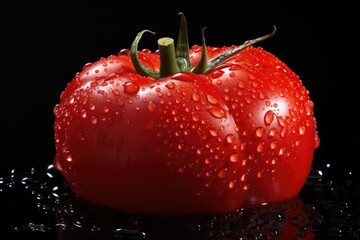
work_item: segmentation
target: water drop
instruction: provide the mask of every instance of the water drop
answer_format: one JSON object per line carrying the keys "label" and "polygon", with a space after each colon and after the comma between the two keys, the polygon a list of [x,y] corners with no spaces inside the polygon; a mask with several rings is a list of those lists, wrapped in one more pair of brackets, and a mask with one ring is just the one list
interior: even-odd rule
{"label": "water drop", "polygon": [[192,120],[195,121],[195,122],[200,120],[200,117],[197,115],[192,115]]}
{"label": "water drop", "polygon": [[96,81],[92,81],[90,84],[91,87],[95,87],[99,85],[100,84]]}
{"label": "water drop", "polygon": [[277,145],[277,141],[273,140],[275,141],[271,141],[270,144],[270,148],[272,149],[276,149]]}
{"label": "water drop", "polygon": [[300,135],[304,135],[306,132],[306,127],[304,126],[299,126],[299,133]]}
{"label": "water drop", "polygon": [[87,117],[87,113],[85,109],[82,109],[80,113],[80,116],[84,119]]}
{"label": "water drop", "polygon": [[218,103],[217,99],[212,96],[208,94],[207,97],[207,101],[211,104],[217,104]]}
{"label": "water drop", "polygon": [[180,72],[182,73],[177,73],[172,76],[171,79],[187,82],[194,82],[194,75],[190,73],[186,72]]}
{"label": "water drop", "polygon": [[67,153],[65,156],[66,161],[71,162],[72,162],[72,157],[70,153]]}
{"label": "water drop", "polygon": [[226,117],[226,112],[222,109],[218,107],[214,106],[212,106],[206,110],[214,117],[219,119],[222,118]]}
{"label": "water drop", "polygon": [[217,173],[218,178],[225,178],[227,170],[226,167],[225,169],[221,169],[218,173],[218,175]]}
{"label": "water drop", "polygon": [[200,100],[200,96],[196,93],[194,93],[191,97],[191,98],[194,102],[198,102]]}
{"label": "water drop", "polygon": [[278,155],[281,156],[283,156],[285,152],[285,148],[281,148],[279,151]]}
{"label": "water drop", "polygon": [[225,143],[230,144],[234,143],[235,139],[235,136],[232,134],[228,134],[225,138]]}
{"label": "water drop", "polygon": [[139,87],[136,83],[130,82],[126,82],[124,85],[124,89],[125,93],[131,94],[136,93],[138,92],[140,88]]}
{"label": "water drop", "polygon": [[112,92],[115,96],[119,96],[120,95],[120,91],[117,89],[113,89]]}
{"label": "water drop", "polygon": [[214,137],[218,135],[218,132],[217,131],[213,129],[209,129],[209,131],[210,135]]}
{"label": "water drop", "polygon": [[268,136],[270,137],[274,137],[277,133],[277,129],[275,128],[271,128],[273,129],[270,129]]}
{"label": "water drop", "polygon": [[96,116],[92,116],[90,120],[91,123],[95,125],[95,123],[96,125],[98,120]]}
{"label": "water drop", "polygon": [[246,87],[246,85],[243,81],[239,81],[238,86],[238,87],[242,89]]}
{"label": "water drop", "polygon": [[95,111],[96,107],[96,105],[92,103],[91,105],[90,103],[90,109],[91,111]]}
{"label": "water drop", "polygon": [[317,133],[315,136],[315,146],[314,147],[315,149],[319,147],[320,145],[320,139]]}
{"label": "water drop", "polygon": [[204,163],[207,165],[209,165],[211,162],[212,161],[208,158],[205,158]]}
{"label": "water drop", "polygon": [[211,74],[211,78],[216,79],[216,78],[220,78],[224,73],[225,72],[221,70],[217,70],[215,71]]}
{"label": "water drop", "polygon": [[175,83],[174,82],[170,82],[166,84],[165,87],[167,87],[169,89],[174,89],[175,87]]}
{"label": "water drop", "polygon": [[118,53],[119,56],[124,55],[125,56],[129,55],[130,51],[129,49],[121,49]]}
{"label": "water drop", "polygon": [[236,154],[231,154],[229,158],[230,162],[234,163],[238,161],[239,159],[239,155],[235,153]]}
{"label": "water drop", "polygon": [[228,186],[230,190],[231,189],[232,189],[236,187],[237,183],[234,181],[230,181]]}
{"label": "water drop", "polygon": [[157,104],[153,101],[151,101],[153,100],[149,101],[147,106],[148,110],[148,111],[153,112],[155,112],[157,107]]}
{"label": "water drop", "polygon": [[259,138],[263,137],[265,133],[265,129],[262,127],[258,127],[255,131],[255,136]]}
{"label": "water drop", "polygon": [[308,103],[307,105],[306,103],[305,108],[306,115],[310,116],[312,112],[312,108]]}
{"label": "water drop", "polygon": [[260,100],[264,100],[266,97],[266,96],[264,92],[260,91],[258,96]]}
{"label": "water drop", "polygon": [[264,148],[265,144],[264,142],[260,142],[257,147],[256,149],[258,153],[259,151],[259,153],[263,152],[265,147]]}

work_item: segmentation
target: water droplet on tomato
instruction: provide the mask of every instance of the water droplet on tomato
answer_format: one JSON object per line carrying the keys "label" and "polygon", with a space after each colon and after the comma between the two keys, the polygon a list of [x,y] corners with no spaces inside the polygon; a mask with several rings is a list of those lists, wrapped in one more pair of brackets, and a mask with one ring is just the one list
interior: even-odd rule
{"label": "water droplet on tomato", "polygon": [[224,73],[224,71],[222,70],[217,70],[213,72],[213,73],[209,76],[214,79],[221,77]]}
{"label": "water droplet on tomato", "polygon": [[271,128],[273,129],[270,129],[268,136],[270,137],[274,137],[277,133],[277,129],[275,128]]}
{"label": "water droplet on tomato", "polygon": [[281,148],[280,150],[279,148],[279,153],[278,154],[279,156],[283,156],[285,153],[285,148]]}
{"label": "water droplet on tomato", "polygon": [[95,123],[96,125],[98,120],[96,116],[92,116],[90,119],[90,122],[95,125]]}
{"label": "water droplet on tomato", "polygon": [[239,159],[239,155],[235,153],[233,154],[231,154],[229,158],[230,162],[234,163],[238,161]]}
{"label": "water droplet on tomato", "polygon": [[271,141],[270,144],[270,148],[272,149],[276,149],[277,145],[277,141],[273,140],[275,141]]}
{"label": "water droplet on tomato", "polygon": [[213,129],[209,129],[209,131],[210,135],[214,137],[218,135],[218,132],[217,131]]}
{"label": "water droplet on tomato", "polygon": [[120,107],[124,106],[124,102],[122,100],[118,99],[116,103],[116,105]]}
{"label": "water droplet on tomato", "polygon": [[89,108],[91,111],[95,111],[96,107],[96,105],[92,103],[91,103]]}
{"label": "water droplet on tomato", "polygon": [[186,72],[180,72],[182,73],[177,73],[172,76],[171,79],[187,82],[194,82],[194,75],[190,73]]}
{"label": "water droplet on tomato", "polygon": [[92,81],[90,84],[91,87],[95,87],[99,85],[100,84],[96,81]]}
{"label": "water droplet on tomato", "polygon": [[228,187],[230,189],[234,189],[237,185],[238,184],[234,181],[230,181]]}
{"label": "water droplet on tomato", "polygon": [[149,101],[147,106],[148,110],[148,111],[153,112],[155,112],[157,107],[157,104],[153,101],[151,101],[153,100]]}
{"label": "water droplet on tomato", "polygon": [[72,162],[73,158],[72,160],[72,157],[70,153],[66,153],[65,156],[66,161],[71,162]]}
{"label": "water droplet on tomato", "polygon": [[286,127],[287,126],[287,122],[286,121],[283,117],[279,116],[277,116],[278,125],[282,127]]}
{"label": "water droplet on tomato", "polygon": [[304,108],[305,108],[306,115],[310,116],[312,113],[312,109],[311,105],[307,104],[306,103]]}
{"label": "water droplet on tomato", "polygon": [[217,177],[220,178],[225,178],[227,170],[226,168],[224,169],[222,169],[218,172]]}
{"label": "water droplet on tomato", "polygon": [[260,100],[264,100],[266,97],[266,96],[264,92],[260,91],[258,96]]}
{"label": "water droplet on tomato", "polygon": [[218,103],[217,99],[212,96],[208,94],[207,97],[207,101],[211,104],[217,104]]}
{"label": "water droplet on tomato", "polygon": [[138,92],[140,88],[139,87],[136,83],[131,82],[128,82],[124,83],[124,92],[130,94],[136,93]]}
{"label": "water droplet on tomato", "polygon": [[264,142],[260,142],[257,146],[256,151],[260,153],[264,151],[265,147],[265,143]]}
{"label": "water droplet on tomato", "polygon": [[228,134],[225,138],[225,143],[230,144],[234,143],[236,138],[235,137],[233,134]]}
{"label": "water droplet on tomato", "polygon": [[200,96],[196,93],[194,93],[191,97],[192,101],[197,102],[200,100]]}
{"label": "water droplet on tomato", "polygon": [[200,120],[200,117],[197,115],[192,115],[192,120],[195,121],[195,122]]}
{"label": "water droplet on tomato", "polygon": [[128,56],[130,54],[130,50],[128,49],[121,49],[118,53],[119,56],[124,55],[124,56]]}
{"label": "water droplet on tomato", "polygon": [[246,85],[243,81],[239,81],[238,86],[238,87],[242,89],[246,87]]}
{"label": "water droplet on tomato", "polygon": [[120,95],[120,91],[117,89],[113,89],[112,92],[115,96],[119,96]]}
{"label": "water droplet on tomato", "polygon": [[216,106],[212,106],[208,108],[207,111],[214,117],[219,119],[227,117],[226,116],[226,112],[222,109]]}
{"label": "water droplet on tomato", "polygon": [[170,82],[166,84],[165,87],[167,87],[169,89],[174,89],[175,87],[175,83],[174,82]]}
{"label": "water droplet on tomato", "polygon": [[87,117],[87,113],[85,109],[82,109],[80,113],[80,116],[84,119]]}
{"label": "water droplet on tomato", "polygon": [[299,133],[300,135],[304,135],[306,132],[306,127],[301,125],[300,127],[299,125]]}
{"label": "water droplet on tomato", "polygon": [[207,165],[209,165],[211,162],[212,161],[208,158],[205,158],[204,163]]}
{"label": "water droplet on tomato", "polygon": [[265,133],[265,129],[262,127],[258,127],[255,131],[255,136],[259,138],[263,137]]}
{"label": "water droplet on tomato", "polygon": [[315,139],[315,146],[314,147],[315,149],[319,147],[320,145],[320,139],[317,133],[316,132]]}

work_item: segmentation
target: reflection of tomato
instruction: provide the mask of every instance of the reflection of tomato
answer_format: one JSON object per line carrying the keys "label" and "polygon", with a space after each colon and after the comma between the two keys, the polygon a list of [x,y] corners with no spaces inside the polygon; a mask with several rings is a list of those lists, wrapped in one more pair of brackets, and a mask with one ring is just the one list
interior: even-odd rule
{"label": "reflection of tomato", "polygon": [[306,89],[297,75],[275,56],[265,50],[250,45],[270,37],[272,34],[250,41],[239,47],[206,47],[204,42],[202,47],[195,45],[188,49],[185,19],[181,14],[181,31],[176,50],[172,39],[164,38],[159,40],[159,52],[137,51],[137,45],[144,31],[137,36],[130,51],[122,51],[119,55],[110,56],[85,66],[81,72],[77,73],[61,95],[60,102],[54,109],[56,118],[54,126],[57,153],[54,164],[62,172],[70,186],[78,196],[93,202],[126,211],[140,213],[178,214],[191,213],[221,213],[235,211],[241,207],[288,199],[298,194],[306,179],[311,166],[314,150],[319,144],[313,112],[313,104]]}

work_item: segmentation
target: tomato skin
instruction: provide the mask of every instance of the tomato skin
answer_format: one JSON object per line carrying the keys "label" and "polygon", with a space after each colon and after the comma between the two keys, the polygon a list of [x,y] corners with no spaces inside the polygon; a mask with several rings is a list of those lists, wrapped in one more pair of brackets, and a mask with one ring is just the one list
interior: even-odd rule
{"label": "tomato skin", "polygon": [[[207,74],[179,73],[160,79],[141,76],[135,72],[128,55],[111,56],[85,66],[81,72],[77,73],[61,95],[60,102],[54,109],[56,119],[54,124],[56,149],[54,164],[63,174],[70,187],[79,197],[92,202],[128,212],[151,214],[210,214],[234,212],[241,207],[286,200],[297,195],[304,183],[310,170],[317,137],[315,118],[312,111],[313,105],[305,88],[298,77],[283,63],[274,56],[260,48],[249,47],[223,63]],[[159,55],[145,50],[141,58],[144,64],[154,70],[159,69]],[[231,47],[215,48],[208,47],[209,58],[214,58]],[[197,45],[190,49],[190,58],[194,66],[200,57]]]}
{"label": "tomato skin", "polygon": [[[213,82],[222,93],[239,130],[240,138],[245,145],[246,159],[248,166],[247,175],[250,185],[246,195],[248,204],[253,205],[258,205],[265,202],[281,201],[296,196],[304,184],[311,168],[314,151],[318,143],[315,119],[313,115],[313,103],[310,99],[308,92],[297,75],[275,56],[261,48],[249,47],[209,74]],[[213,50],[219,53],[219,48]],[[213,47],[207,51],[212,52]]]}

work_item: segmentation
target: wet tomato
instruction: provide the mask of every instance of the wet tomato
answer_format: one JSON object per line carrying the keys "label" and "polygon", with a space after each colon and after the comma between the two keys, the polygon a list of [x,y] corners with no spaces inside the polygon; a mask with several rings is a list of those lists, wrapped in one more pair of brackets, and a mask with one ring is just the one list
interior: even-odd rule
{"label": "wet tomato", "polygon": [[129,50],[122,50],[119,54],[101,58],[97,62],[85,65],[74,77],[61,94],[60,101],[54,108],[55,120],[54,126],[56,150],[54,165],[63,175],[71,188],[78,197],[91,202],[127,212],[147,214],[212,214],[233,212],[240,208],[287,200],[298,195],[310,171],[315,149],[320,145],[313,110],[314,105],[299,76],[273,54],[253,45],[272,36],[277,28],[271,34],[245,42],[242,46],[209,47],[205,45],[204,32],[202,45],[188,46],[186,22],[184,15],[180,13],[181,21],[177,46],[171,38],[159,38],[159,50],[154,52],[147,50],[138,51],[138,43],[146,30],[139,32]]}

